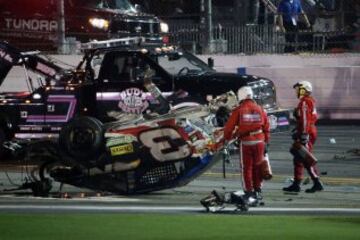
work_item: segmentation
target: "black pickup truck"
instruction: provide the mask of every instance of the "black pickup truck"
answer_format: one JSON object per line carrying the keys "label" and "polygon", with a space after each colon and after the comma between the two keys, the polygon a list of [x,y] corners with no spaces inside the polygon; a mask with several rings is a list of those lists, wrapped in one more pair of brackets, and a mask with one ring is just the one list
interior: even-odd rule
{"label": "black pickup truck", "polygon": [[[251,86],[254,91],[255,100],[267,110],[273,132],[287,129],[289,122],[289,116],[288,111],[279,109],[277,105],[275,86],[271,80],[249,75],[241,75],[217,72],[210,66],[191,54],[175,47],[165,47],[152,44],[143,43],[137,38],[93,42],[83,45],[84,57],[77,67],[72,69],[66,69],[35,52],[23,52],[4,42],[0,42],[0,85],[2,83],[13,66],[22,66],[25,72],[34,72],[42,77],[37,80],[38,86],[34,87],[34,81],[28,73],[25,74],[29,90],[25,92],[0,92],[0,145],[3,153],[3,143],[12,139],[24,139],[57,138],[62,127],[76,116],[91,116],[105,123],[130,119],[129,116],[148,115],[159,110],[159,102],[143,87],[144,72],[151,70],[153,83],[159,88],[170,106],[170,111],[185,105],[198,104],[208,105],[214,109],[214,125],[219,124],[220,120],[216,121],[216,116],[220,117],[219,111],[225,107],[232,108],[236,102],[236,93],[239,88],[245,85]],[[220,98],[222,106],[211,106],[214,102],[218,103]]]}

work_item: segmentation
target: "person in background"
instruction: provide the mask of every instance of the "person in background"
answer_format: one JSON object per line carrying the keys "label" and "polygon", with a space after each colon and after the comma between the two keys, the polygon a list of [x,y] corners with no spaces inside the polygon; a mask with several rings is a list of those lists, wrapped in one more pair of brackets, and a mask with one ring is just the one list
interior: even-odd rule
{"label": "person in background", "polygon": [[[316,140],[317,136],[317,129],[315,125],[317,118],[317,113],[315,103],[315,99],[311,95],[313,88],[311,83],[307,81],[300,81],[293,86],[296,92],[297,97],[300,101],[294,111],[294,116],[296,120],[296,128],[294,133],[292,137],[294,141],[300,141],[311,153],[313,150],[313,146]],[[284,192],[300,192],[301,188],[299,187],[303,177],[304,167],[305,167],[309,174],[313,182],[313,186],[304,192],[313,193],[324,189],[319,177],[317,167],[315,166],[316,162],[311,163],[311,165],[298,157],[294,157],[293,161],[294,167],[294,181],[290,186],[282,188]]]}
{"label": "person in background", "polygon": [[234,136],[239,140],[240,146],[240,163],[242,167],[243,187],[245,193],[245,197],[248,198],[252,197],[259,200],[261,199],[262,176],[261,171],[260,164],[264,159],[264,155],[267,151],[267,146],[269,142],[270,134],[270,128],[266,112],[264,111],[262,107],[253,100],[253,92],[251,88],[247,86],[238,89],[238,96],[239,106],[232,111],[229,118],[224,127],[224,135],[225,141],[230,141]]}
{"label": "person in background", "polygon": [[294,45],[296,42],[297,35],[299,28],[299,18],[302,18],[305,24],[306,28],[310,28],[311,26],[306,14],[303,10],[300,0],[281,0],[278,6],[277,11],[278,12],[277,19],[277,23],[281,31],[285,33],[286,45],[284,51],[287,53],[296,51]]}

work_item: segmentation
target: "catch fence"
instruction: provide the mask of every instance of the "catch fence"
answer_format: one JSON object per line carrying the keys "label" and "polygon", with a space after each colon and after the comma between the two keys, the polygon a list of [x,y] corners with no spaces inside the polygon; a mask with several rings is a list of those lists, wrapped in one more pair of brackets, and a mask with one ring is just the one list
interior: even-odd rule
{"label": "catch fence", "polygon": [[360,52],[360,33],[354,33],[342,31],[329,31],[325,32],[311,31],[302,31],[295,33],[287,33],[295,35],[295,43],[289,43],[285,41],[285,33],[278,31],[275,25],[270,24],[266,25],[259,25],[251,24],[239,26],[223,26],[219,25],[214,27],[209,36],[209,32],[198,24],[182,24],[170,26],[170,42],[181,45],[187,49],[197,54],[208,53],[235,54],[256,54],[260,53],[273,54],[278,54],[285,53],[285,47],[291,45],[295,52],[331,53],[336,52]]}

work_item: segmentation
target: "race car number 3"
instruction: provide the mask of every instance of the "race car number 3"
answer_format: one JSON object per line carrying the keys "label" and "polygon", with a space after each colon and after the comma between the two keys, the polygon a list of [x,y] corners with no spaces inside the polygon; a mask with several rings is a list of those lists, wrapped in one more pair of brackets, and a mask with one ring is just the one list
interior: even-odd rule
{"label": "race car number 3", "polygon": [[190,147],[181,136],[174,128],[160,128],[154,129],[147,130],[139,134],[139,139],[141,143],[150,149],[150,152],[155,159],[160,162],[180,160],[189,157],[191,154],[191,149]]}

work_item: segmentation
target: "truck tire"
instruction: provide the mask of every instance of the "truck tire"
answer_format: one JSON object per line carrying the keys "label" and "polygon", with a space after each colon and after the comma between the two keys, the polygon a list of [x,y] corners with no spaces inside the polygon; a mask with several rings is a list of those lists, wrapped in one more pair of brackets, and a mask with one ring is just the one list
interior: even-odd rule
{"label": "truck tire", "polygon": [[98,119],[91,117],[79,117],[75,118],[63,127],[60,133],[59,139],[59,143],[60,147],[63,152],[76,160],[90,160],[99,155],[104,145],[104,131],[101,123]]}
{"label": "truck tire", "polygon": [[1,127],[0,129],[0,161],[4,160],[3,158],[5,155],[5,150],[3,146],[4,141],[5,143],[6,138],[4,130]]}

